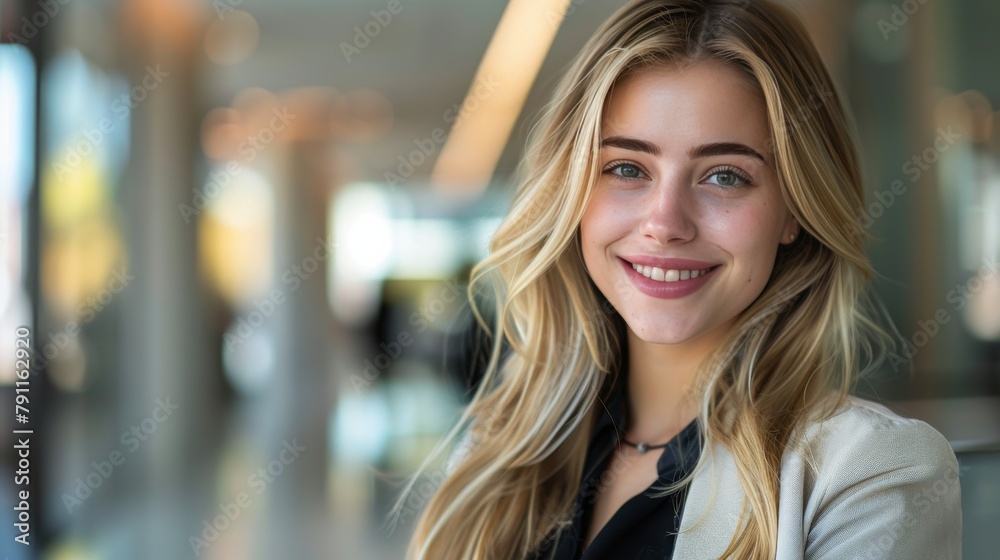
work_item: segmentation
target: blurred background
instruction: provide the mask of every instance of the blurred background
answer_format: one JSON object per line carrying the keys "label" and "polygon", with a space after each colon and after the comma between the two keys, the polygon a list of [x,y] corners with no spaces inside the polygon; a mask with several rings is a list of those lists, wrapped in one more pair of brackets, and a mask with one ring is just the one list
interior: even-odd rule
{"label": "blurred background", "polygon": [[[393,529],[385,520],[406,476],[418,466],[463,405],[474,358],[462,342],[471,320],[464,298],[469,267],[482,257],[513,192],[512,177],[531,123],[558,78],[596,28],[623,0],[0,0],[0,322],[5,339],[0,346],[0,555],[10,559],[128,559],[401,558],[416,515],[439,480],[431,470]],[[999,108],[1000,3],[990,0],[788,0],[805,21],[855,114],[865,168],[878,292],[908,344],[860,389],[905,414],[927,420],[948,437],[961,460],[966,558],[994,558],[1000,538],[1000,136],[994,127]],[[26,423],[12,414],[16,396],[18,326],[29,327],[32,342]],[[31,495],[29,547],[16,543],[19,491]],[[13,430],[32,429],[28,470],[22,473]]]}

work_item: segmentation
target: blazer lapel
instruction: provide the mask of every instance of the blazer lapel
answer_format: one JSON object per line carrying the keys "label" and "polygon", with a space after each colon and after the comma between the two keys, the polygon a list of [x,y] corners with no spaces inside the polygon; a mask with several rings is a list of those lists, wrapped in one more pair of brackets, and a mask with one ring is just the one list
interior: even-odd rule
{"label": "blazer lapel", "polygon": [[682,517],[681,529],[676,539],[673,557],[698,560],[719,559],[741,524],[740,513],[744,494],[732,455],[723,446],[715,445],[709,450],[710,456],[705,458],[707,462],[691,481]]}

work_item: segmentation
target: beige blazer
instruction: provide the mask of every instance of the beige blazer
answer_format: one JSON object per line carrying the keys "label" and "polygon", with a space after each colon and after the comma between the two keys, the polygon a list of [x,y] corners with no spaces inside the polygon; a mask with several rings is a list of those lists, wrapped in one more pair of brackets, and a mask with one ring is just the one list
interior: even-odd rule
{"label": "beige blazer", "polygon": [[[786,451],[781,466],[777,560],[808,559],[812,560],[855,559],[943,560],[961,559],[962,517],[958,462],[949,444],[941,434],[923,421],[903,418],[879,404],[853,397],[836,415],[822,423],[809,424],[800,441],[801,447]],[[723,552],[737,527],[743,493],[730,452],[716,445],[711,468],[692,480],[673,556],[679,559],[716,559]],[[814,472],[805,461],[807,450],[818,467]]]}
{"label": "beige blazer", "polygon": [[[782,459],[776,560],[808,559],[813,560],[895,559],[902,560],[956,560],[961,558],[962,517],[958,462],[947,440],[926,422],[901,417],[880,404],[853,397],[832,418],[806,426],[797,445],[789,446]],[[718,559],[741,522],[741,504],[744,495],[731,454],[722,446],[714,445],[708,466],[694,477],[689,490],[673,558],[687,560]],[[469,441],[463,440],[452,455],[447,470],[451,472],[464,455]],[[810,455],[817,468],[813,470],[804,458]]]}

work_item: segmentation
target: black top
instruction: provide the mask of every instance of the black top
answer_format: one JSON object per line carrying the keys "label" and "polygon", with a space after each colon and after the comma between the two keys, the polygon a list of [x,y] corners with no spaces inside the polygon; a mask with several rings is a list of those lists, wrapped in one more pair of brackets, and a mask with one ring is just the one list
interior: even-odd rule
{"label": "black top", "polygon": [[[686,494],[686,488],[665,497],[653,498],[649,495],[661,493],[656,487],[679,480],[692,469],[698,460],[700,445],[697,422],[693,421],[672,439],[665,448],[647,451],[661,453],[657,466],[659,478],[644,491],[625,502],[600,530],[585,551],[581,551],[591,518],[593,506],[600,491],[602,474],[606,471],[619,438],[624,437],[627,421],[627,376],[624,368],[606,403],[607,411],[598,417],[588,449],[581,486],[572,514],[573,524],[547,540],[530,556],[528,560],[594,560],[603,559],[640,560],[651,559],[666,560],[672,557],[676,532],[680,526]],[[604,477],[606,481],[614,473],[610,471]]]}

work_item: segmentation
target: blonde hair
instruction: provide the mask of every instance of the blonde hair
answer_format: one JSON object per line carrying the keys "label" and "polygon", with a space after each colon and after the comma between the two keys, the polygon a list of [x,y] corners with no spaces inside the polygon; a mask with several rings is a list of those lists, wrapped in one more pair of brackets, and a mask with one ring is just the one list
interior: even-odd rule
{"label": "blonde hair", "polygon": [[[585,271],[578,235],[580,222],[599,173],[598,158],[604,104],[617,81],[655,65],[718,60],[741,72],[757,87],[765,103],[782,198],[804,231],[792,245],[779,249],[771,278],[759,297],[739,315],[727,338],[701,372],[699,424],[704,435],[703,450],[720,443],[732,452],[744,490],[743,524],[733,537],[723,558],[773,558],[776,548],[780,461],[795,432],[808,418],[829,415],[847,399],[859,375],[882,360],[879,343],[892,344],[867,310],[866,286],[873,273],[864,249],[863,190],[850,125],[830,77],[800,22],[788,10],[765,0],[636,0],[622,8],[596,32],[563,79],[530,137],[512,207],[492,239],[489,256],[473,269],[468,292],[478,320],[492,335],[492,355],[481,382],[458,423],[431,456],[441,453],[467,427],[466,441],[474,442],[454,471],[444,478],[419,518],[406,558],[434,560],[524,558],[566,526],[579,489],[588,443],[609,373],[617,376],[624,346],[622,318],[605,310],[606,300]],[[491,329],[475,306],[477,294],[492,297],[497,314]],[[710,459],[710,453],[702,453],[695,473]],[[508,359],[502,352],[504,341],[513,349]],[[396,512],[419,475],[406,487]]]}

